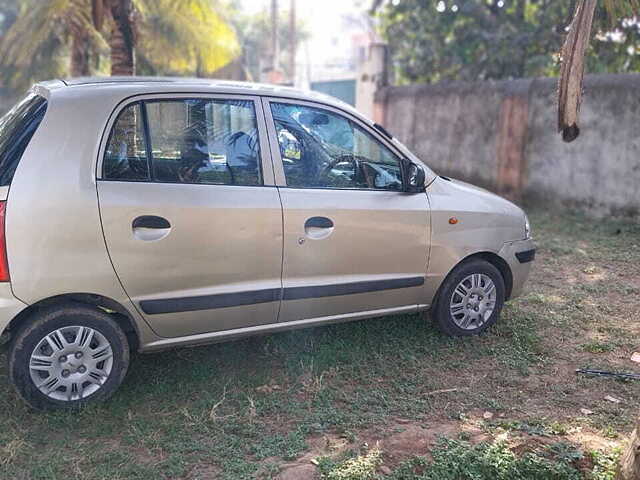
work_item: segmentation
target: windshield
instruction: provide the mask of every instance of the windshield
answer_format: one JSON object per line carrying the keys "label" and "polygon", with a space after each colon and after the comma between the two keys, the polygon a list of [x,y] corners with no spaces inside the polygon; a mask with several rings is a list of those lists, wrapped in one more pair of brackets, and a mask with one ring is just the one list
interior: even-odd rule
{"label": "windshield", "polygon": [[23,153],[45,114],[47,103],[45,98],[30,92],[26,97],[11,109],[5,116],[0,119],[0,186],[9,186]]}

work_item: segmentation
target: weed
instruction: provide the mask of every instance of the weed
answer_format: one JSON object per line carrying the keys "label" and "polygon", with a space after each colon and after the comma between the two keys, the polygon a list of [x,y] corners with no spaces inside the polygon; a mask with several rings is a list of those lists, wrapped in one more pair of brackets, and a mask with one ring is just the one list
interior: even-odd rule
{"label": "weed", "polygon": [[320,459],[318,465],[321,473],[321,477],[326,480],[374,480],[377,468],[382,464],[381,451],[376,447],[363,454],[338,462],[334,462],[326,458]]}
{"label": "weed", "polygon": [[583,478],[578,470],[566,462],[562,461],[552,461],[534,453],[527,453],[520,457],[511,452],[505,442],[483,443],[474,446],[465,442],[442,439],[432,453],[433,461],[417,457],[405,463],[389,476],[389,480],[499,480],[526,479],[565,480],[578,480]]}
{"label": "weed", "polygon": [[582,350],[586,352],[597,354],[602,353],[612,352],[616,348],[613,344],[596,341],[585,343],[581,345]]}

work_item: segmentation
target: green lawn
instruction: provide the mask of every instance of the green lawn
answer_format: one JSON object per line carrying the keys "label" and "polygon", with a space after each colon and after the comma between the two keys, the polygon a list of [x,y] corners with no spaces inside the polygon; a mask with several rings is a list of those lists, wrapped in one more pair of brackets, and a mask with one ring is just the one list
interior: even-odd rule
{"label": "green lawn", "polygon": [[[615,452],[639,412],[640,383],[576,376],[575,369],[582,367],[640,371],[629,359],[632,352],[640,349],[640,227],[637,222],[590,220],[577,214],[554,215],[533,209],[531,218],[539,255],[525,296],[507,305],[501,322],[482,338],[448,339],[419,316],[400,316],[277,334],[224,344],[134,357],[129,374],[119,392],[108,403],[75,413],[35,413],[24,407],[8,384],[3,353],[0,374],[0,479],[210,479],[276,478],[299,469],[330,480],[508,478],[608,479]],[[620,404],[604,400],[607,394],[621,400]]]}

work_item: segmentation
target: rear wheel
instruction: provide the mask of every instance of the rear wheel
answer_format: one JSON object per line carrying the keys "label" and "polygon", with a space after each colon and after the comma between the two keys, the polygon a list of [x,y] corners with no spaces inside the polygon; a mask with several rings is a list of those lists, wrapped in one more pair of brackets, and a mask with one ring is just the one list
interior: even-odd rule
{"label": "rear wheel", "polygon": [[126,373],[129,363],[129,348],[125,334],[107,313],[81,304],[70,303],[65,305],[45,308],[34,313],[16,333],[9,351],[9,375],[17,391],[26,402],[36,409],[72,408],[109,397],[120,385]]}
{"label": "rear wheel", "polygon": [[467,336],[479,334],[487,329],[497,321],[505,301],[505,286],[503,277],[499,270],[489,262],[479,259],[474,259],[458,265],[444,281],[431,314],[437,322],[442,331],[453,336]]}

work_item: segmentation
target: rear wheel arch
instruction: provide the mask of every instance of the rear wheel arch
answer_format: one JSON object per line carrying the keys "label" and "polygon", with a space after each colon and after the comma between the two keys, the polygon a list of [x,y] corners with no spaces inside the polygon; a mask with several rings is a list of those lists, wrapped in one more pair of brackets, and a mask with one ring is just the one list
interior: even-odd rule
{"label": "rear wheel arch", "polygon": [[131,351],[138,351],[140,344],[140,335],[135,322],[126,308],[118,302],[102,295],[89,293],[70,293],[47,298],[30,305],[13,318],[5,330],[9,333],[10,337],[14,337],[16,331],[28,322],[33,313],[41,309],[59,305],[62,307],[70,302],[81,304],[95,308],[108,313],[125,334],[129,343]]}

